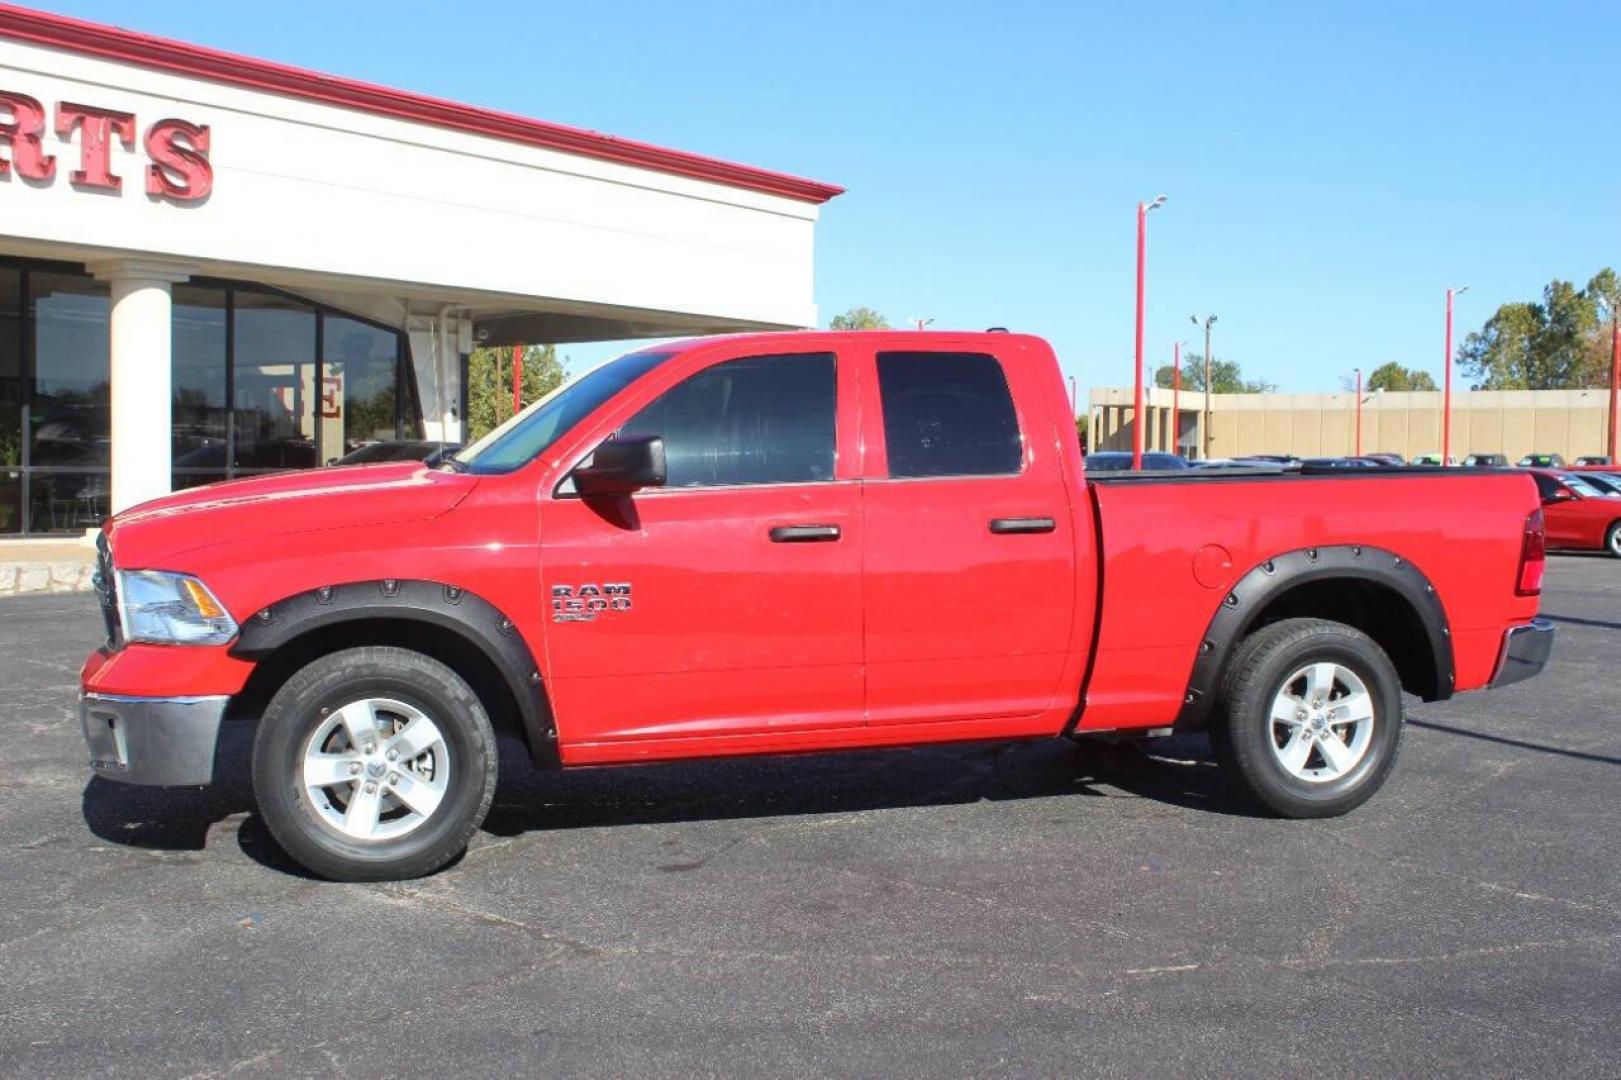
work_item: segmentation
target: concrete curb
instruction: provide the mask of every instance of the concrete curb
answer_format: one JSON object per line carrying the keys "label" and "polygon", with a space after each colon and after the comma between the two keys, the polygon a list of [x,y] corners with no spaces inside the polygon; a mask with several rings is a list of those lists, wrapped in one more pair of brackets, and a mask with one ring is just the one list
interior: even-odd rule
{"label": "concrete curb", "polygon": [[89,562],[53,562],[49,563],[0,563],[0,598],[25,594],[87,592],[93,589],[94,564]]}
{"label": "concrete curb", "polygon": [[0,540],[0,597],[29,594],[87,592],[93,589],[95,553],[93,540],[75,537]]}

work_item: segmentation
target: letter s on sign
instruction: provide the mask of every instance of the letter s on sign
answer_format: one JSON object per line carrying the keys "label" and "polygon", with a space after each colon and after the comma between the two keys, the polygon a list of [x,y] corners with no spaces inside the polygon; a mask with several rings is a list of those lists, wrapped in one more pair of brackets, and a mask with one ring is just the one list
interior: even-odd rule
{"label": "letter s on sign", "polygon": [[0,147],[10,146],[11,160],[0,158],[0,177],[6,176],[14,165],[18,174],[26,179],[48,182],[55,175],[55,156],[44,153],[41,138],[45,131],[47,114],[39,101],[26,95],[0,91],[0,110],[10,111],[10,120],[0,119]]}
{"label": "letter s on sign", "polygon": [[213,176],[209,160],[210,132],[206,125],[196,125],[177,119],[165,119],[152,124],[145,137],[145,148],[151,160],[147,168],[147,194],[182,202],[197,201],[207,197],[212,188]]}

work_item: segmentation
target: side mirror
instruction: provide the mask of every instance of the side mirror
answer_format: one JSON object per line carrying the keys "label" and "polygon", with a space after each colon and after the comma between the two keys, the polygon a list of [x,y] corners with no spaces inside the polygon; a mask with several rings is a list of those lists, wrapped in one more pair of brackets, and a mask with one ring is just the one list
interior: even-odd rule
{"label": "side mirror", "polygon": [[1575,497],[1571,492],[1562,490],[1551,493],[1542,500],[1544,505],[1549,505],[1566,501],[1572,501]]}
{"label": "side mirror", "polygon": [[571,475],[577,492],[585,497],[628,494],[646,487],[660,487],[666,483],[667,473],[665,447],[659,435],[621,439],[613,438],[599,445],[595,451],[590,465],[576,468]]}

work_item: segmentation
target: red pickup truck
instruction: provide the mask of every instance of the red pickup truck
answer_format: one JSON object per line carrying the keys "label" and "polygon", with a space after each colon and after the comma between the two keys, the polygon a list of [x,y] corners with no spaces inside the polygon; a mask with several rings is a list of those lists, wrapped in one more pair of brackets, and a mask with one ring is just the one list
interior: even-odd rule
{"label": "red pickup truck", "polygon": [[377,464],[254,478],[179,493],[117,515],[101,531],[98,587],[109,638],[83,665],[82,721],[96,775],[140,784],[209,783],[223,721],[257,720],[252,770],[260,812],[276,838],[307,869],[335,879],[385,879],[430,873],[457,855],[483,819],[495,786],[498,729],[518,736],[535,764],[549,768],[944,742],[1208,728],[1221,763],[1260,806],[1288,818],[1340,815],[1369,798],[1392,769],[1402,725],[1402,691],[1431,700],[1536,674],[1551,648],[1552,626],[1536,617],[1544,563],[1542,511],[1529,475],[1492,470],[1202,471],[1087,478],[1060,369],[1043,340],[1011,333],[800,333],[709,338],[633,352],[582,376],[439,465]]}

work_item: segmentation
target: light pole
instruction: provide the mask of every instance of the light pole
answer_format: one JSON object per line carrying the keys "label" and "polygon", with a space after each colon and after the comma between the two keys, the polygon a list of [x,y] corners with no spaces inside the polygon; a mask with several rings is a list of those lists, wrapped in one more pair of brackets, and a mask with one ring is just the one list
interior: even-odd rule
{"label": "light pole", "polygon": [[1611,466],[1617,464],[1618,422],[1617,410],[1618,400],[1618,384],[1621,384],[1621,317],[1617,317],[1612,330],[1612,351],[1609,393],[1609,424],[1607,444],[1607,452]]}
{"label": "light pole", "polygon": [[1363,382],[1361,368],[1355,368],[1356,388],[1354,457],[1362,457],[1362,407],[1363,401],[1362,396]]}
{"label": "light pole", "polygon": [[1146,249],[1146,219],[1148,212],[1164,204],[1167,198],[1162,194],[1149,203],[1139,203],[1137,207],[1136,315],[1135,326],[1135,362],[1132,469],[1139,472],[1142,468],[1145,426],[1144,415],[1144,384],[1143,380],[1144,358],[1145,269]]}
{"label": "light pole", "polygon": [[1450,465],[1450,439],[1453,351],[1453,321],[1454,297],[1468,291],[1469,285],[1457,288],[1447,288],[1446,293],[1445,348],[1446,352],[1444,372],[1443,436],[1441,457],[1443,467]]}
{"label": "light pole", "polygon": [[523,406],[522,395],[522,388],[524,368],[524,345],[514,345],[512,354],[513,364],[513,411],[514,415],[522,411]]}
{"label": "light pole", "polygon": [[[1204,369],[1204,415],[1202,449],[1202,458],[1209,461],[1212,420],[1211,411],[1211,383],[1212,377],[1211,332],[1213,324],[1218,320],[1216,314],[1209,314],[1203,321],[1205,343],[1203,363]],[[1196,314],[1189,318],[1196,327],[1202,323]]]}
{"label": "light pole", "polygon": [[1174,344],[1173,361],[1173,403],[1171,433],[1171,451],[1180,457],[1180,413],[1179,406],[1181,354],[1182,342],[1178,341]]}

